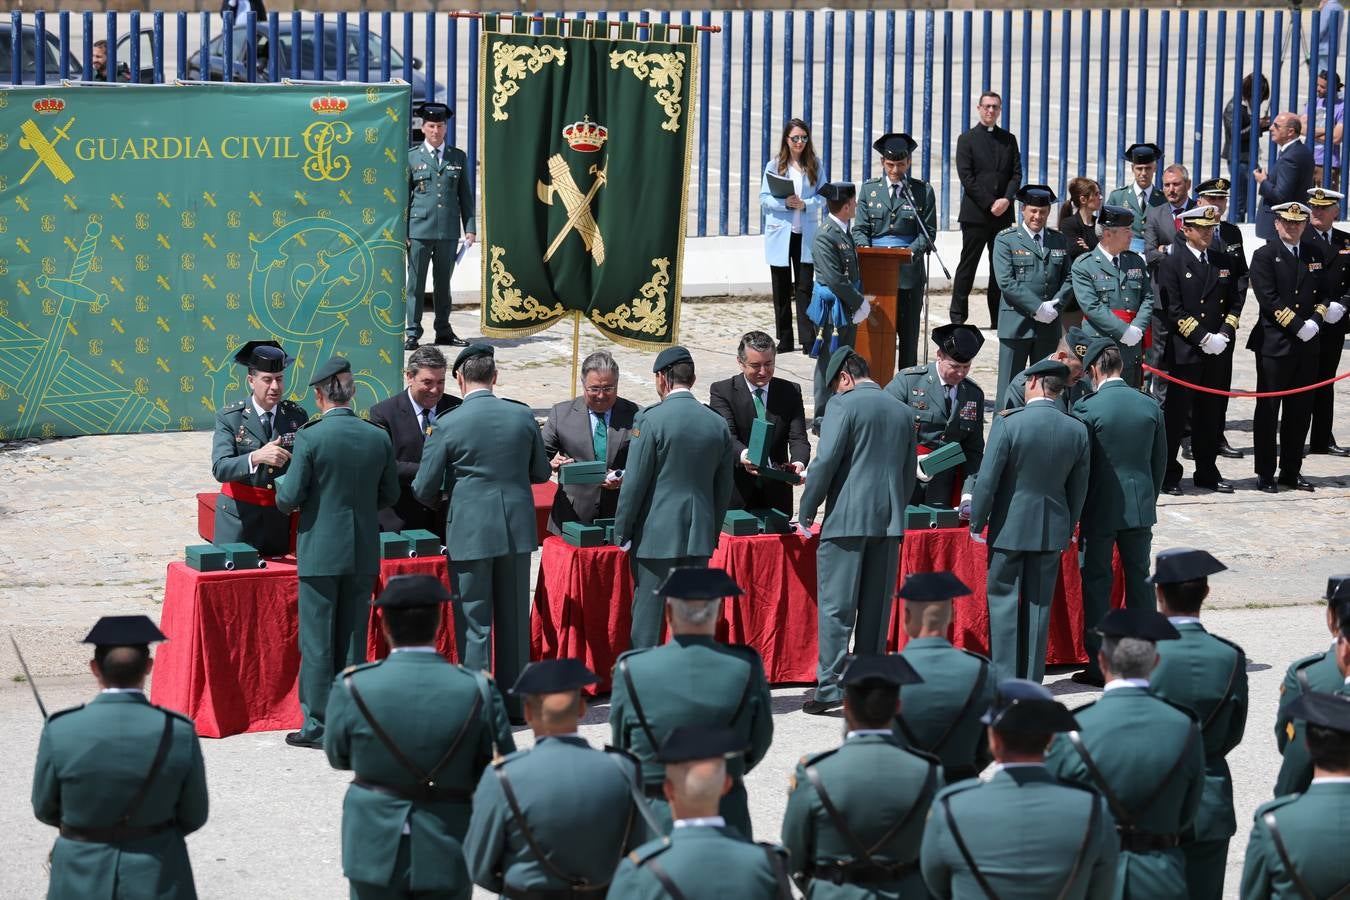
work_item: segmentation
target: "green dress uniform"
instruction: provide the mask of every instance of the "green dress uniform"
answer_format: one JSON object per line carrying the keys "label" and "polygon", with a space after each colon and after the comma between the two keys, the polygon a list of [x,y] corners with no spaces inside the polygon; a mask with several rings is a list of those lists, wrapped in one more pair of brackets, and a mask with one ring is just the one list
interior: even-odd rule
{"label": "green dress uniform", "polygon": [[1109,683],[1100,700],[1073,711],[1082,731],[1056,736],[1045,761],[1049,770],[1060,778],[1102,791],[1112,809],[1121,843],[1114,897],[1118,900],[1187,900],[1189,893],[1186,876],[1186,862],[1179,845],[1183,835],[1194,826],[1205,787],[1204,747],[1197,722],[1189,710],[1175,705],[1130,680]]}
{"label": "green dress uniform", "polygon": [[1042,398],[1025,407],[1004,411],[995,423],[972,498],[970,528],[976,535],[988,524],[988,597],[991,658],[1001,677],[1023,677],[1038,682],[1043,678],[1051,606],[1063,551],[1082,512],[1089,476],[1089,444],[1085,425]]}
{"label": "green dress uniform", "polygon": [[61,830],[50,857],[49,900],[187,900],[197,897],[184,836],[200,829],[208,818],[208,798],[204,765],[194,726],[189,718],[151,704],[140,690],[108,690],[87,704],[52,714],[42,730],[32,785],[32,807],[38,820]]}
{"label": "green dress uniform", "polygon": [[815,458],[810,464],[799,508],[799,522],[809,530],[822,503],[826,506],[817,552],[819,643],[816,702],[837,702],[843,698],[839,682],[853,635],[855,653],[882,653],[884,648],[897,577],[900,546],[904,532],[904,514],[916,482],[916,453],[915,434],[909,407],[888,395],[874,381],[862,381],[852,390],[832,398]]}
{"label": "green dress uniform", "polygon": [[447,662],[430,647],[395,648],[387,659],[355,667],[337,676],[329,701],[324,748],[331,766],[355,773],[344,800],[342,826],[342,863],[354,900],[407,897],[468,899],[472,889],[461,846],[469,827],[473,785],[498,752],[513,752],[514,744],[501,695],[487,676]]}
{"label": "green dress uniform", "polygon": [[729,825],[748,838],[753,836],[743,776],[763,759],[773,739],[773,725],[770,693],[758,653],[750,647],[723,644],[703,635],[674,635],[666,645],[628,651],[620,656],[615,667],[609,717],[613,744],[641,759],[643,788],[653,814],[668,832],[672,815],[663,794],[664,766],[656,759],[657,751],[671,733],[681,726],[716,724],[732,729],[750,747],[745,754],[727,760],[727,770],[734,787],[722,798],[719,811]]}
{"label": "green dress uniform", "polygon": [[832,215],[827,215],[818,229],[812,246],[814,283],[831,291],[842,306],[849,323],[838,327],[823,323],[819,333],[819,338],[823,346],[816,359],[813,377],[813,420],[818,424],[822,422],[826,407],[832,398],[825,375],[826,367],[832,354],[830,347],[831,332],[836,336],[838,347],[855,345],[857,326],[852,323],[852,317],[861,307],[865,299],[859,288],[861,276],[854,235]]}
{"label": "green dress uniform", "polygon": [[1054,353],[1062,334],[1059,316],[1045,324],[1033,318],[1042,303],[1058,301],[1061,313],[1072,293],[1067,239],[1057,231],[1045,227],[1035,238],[1024,225],[1019,224],[1003,230],[995,238],[993,246],[993,275],[1001,293],[998,315],[999,356],[996,407],[1001,408],[1009,381],[1031,363]]}
{"label": "green dress uniform", "polygon": [[913,254],[911,263],[901,267],[898,288],[897,313],[898,369],[909,368],[917,363],[924,290],[927,281],[926,254],[930,246],[919,224],[921,219],[929,235],[937,234],[935,195],[930,185],[923,180],[906,175],[904,182],[893,183],[884,175],[863,182],[858,197],[858,208],[852,226],[852,235],[858,246],[907,246]]}
{"label": "green dress uniform", "polygon": [[435,339],[440,344],[455,336],[449,320],[451,304],[450,285],[462,223],[464,233],[476,233],[474,196],[465,153],[458,148],[442,145],[439,162],[429,146],[424,143],[410,148],[408,155],[409,176],[408,259],[405,337],[414,340],[422,336],[423,289],[428,268],[432,268]]}
{"label": "green dress uniform", "polygon": [[260,464],[250,473],[249,455],[280,435],[292,434],[306,423],[309,414],[290,399],[282,399],[271,412],[270,426],[262,422],[251,397],[222,408],[217,414],[212,446],[212,476],[223,485],[216,499],[213,540],[216,545],[241,542],[253,546],[263,556],[283,556],[290,551],[290,517],[276,510],[274,478],[285,474],[290,465],[278,467]]}
{"label": "green dress uniform", "polygon": [[1248,713],[1248,685],[1245,654],[1240,647],[1207,631],[1197,618],[1177,617],[1170,620],[1181,636],[1179,640],[1161,642],[1158,648],[1162,660],[1150,676],[1150,688],[1162,698],[1190,709],[1200,722],[1205,758],[1205,782],[1200,805],[1192,830],[1183,836],[1182,851],[1185,857],[1188,892],[1192,900],[1222,897],[1229,840],[1236,831],[1232,778],[1225,756],[1241,742]]}
{"label": "green dress uniform", "polygon": [[616,513],[615,544],[632,543],[628,552],[634,575],[631,646],[637,648],[654,646],[660,639],[664,606],[656,591],[673,567],[705,566],[717,546],[724,517],[731,501],[734,463],[733,442],[725,420],[697,400],[688,389],[671,390],[662,401],[640,412],[631,431],[628,460]]}
{"label": "green dress uniform", "polygon": [[541,737],[533,748],[505,756],[483,773],[473,798],[473,814],[465,844],[465,854],[473,881],[483,888],[510,897],[602,897],[622,857],[650,838],[634,799],[639,770],[637,761],[623,751],[595,750],[579,735]]}
{"label": "green dress uniform", "polygon": [[299,736],[308,742],[322,739],[327,702],[334,677],[345,667],[365,662],[369,602],[380,567],[378,509],[392,504],[399,496],[397,470],[390,435],[357,416],[350,407],[333,407],[297,431],[290,469],[277,488],[277,508],[285,514],[300,509],[297,549],[300,669],[299,698],[304,720]]}
{"label": "green dress uniform", "polygon": [[753,843],[736,829],[717,822],[702,824],[703,820],[689,820],[690,824],[676,827],[670,835],[643,844],[623,859],[613,879],[608,896],[625,900],[721,900],[734,897],[740,900],[789,900],[792,896],[786,873],[786,853],[781,847]]}
{"label": "green dress uniform", "polygon": [[[1306,745],[1304,722],[1294,720],[1288,726],[1289,739],[1283,749],[1283,756],[1274,791],[1276,798],[1305,791],[1314,776],[1314,767]],[[1350,679],[1340,675],[1337,669],[1338,682],[1334,682],[1329,674],[1324,677],[1330,684],[1323,692],[1350,696]],[[1313,691],[1320,690],[1309,678]],[[1334,651],[1328,654],[1334,662]]]}
{"label": "green dress uniform", "polygon": [[[1085,376],[1063,390],[1054,403],[1064,414],[1071,414],[1074,405],[1080,400],[1090,395],[1093,391],[1091,383]],[[1012,378],[1007,387],[1000,410],[1020,408],[1026,406],[1025,387],[1028,375],[1023,371]]]}
{"label": "green dress uniform", "polygon": [[1132,347],[1120,343],[1128,325],[1134,325],[1145,336],[1149,334],[1154,301],[1151,280],[1143,257],[1127,249],[1117,256],[1118,264],[1099,246],[1092,251],[1079,256],[1072,265],[1071,281],[1076,300],[1084,315],[1082,330],[1089,339],[1100,335],[1109,337],[1117,342],[1124,363],[1123,378],[1132,387],[1139,388],[1142,383],[1142,365],[1145,337],[1140,338]]}
{"label": "green dress uniform", "polygon": [[[1113,818],[1099,794],[1058,780],[1041,764],[999,765],[989,783],[973,779],[943,788],[936,797],[923,834],[921,861],[923,877],[931,894],[940,900],[997,897],[1001,900],[1110,900],[1115,879],[1118,852]],[[986,892],[975,875],[974,866],[993,892]]]}
{"label": "green dress uniform", "polygon": [[1109,609],[1113,581],[1113,549],[1119,552],[1125,586],[1125,606],[1134,609],[1155,609],[1154,589],[1148,582],[1151,560],[1152,526],[1157,522],[1156,503],[1165,476],[1167,461],[1167,438],[1162,411],[1155,399],[1127,385],[1121,378],[1109,378],[1091,395],[1075,404],[1074,413],[1086,426],[1091,454],[1087,496],[1080,525],[1080,550],[1082,554],[1083,624],[1089,671],[1100,677],[1096,660],[1101,638],[1093,630]]}
{"label": "green dress uniform", "polygon": [[[486,388],[469,392],[453,415],[438,420],[424,445],[422,460],[412,485],[413,494],[425,505],[437,508],[444,492],[449,498],[446,528],[448,564],[459,599],[453,606],[456,647],[460,662],[472,670],[492,670],[499,682],[511,684],[528,662],[530,557],[539,544],[531,485],[549,481],[551,471],[539,428],[526,404],[498,397]],[[508,697],[508,710],[518,715],[518,701]]]}
{"label": "green dress uniform", "polygon": [[[1241,890],[1242,900],[1302,900],[1306,898],[1343,896],[1350,883],[1350,857],[1345,853],[1344,836],[1350,832],[1350,782],[1326,780],[1312,783],[1302,794],[1281,797],[1258,807],[1246,851]],[[1280,840],[1277,846],[1274,836],[1277,832]],[[1300,883],[1308,889],[1300,891]]]}
{"label": "green dress uniform", "polygon": [[[943,782],[938,759],[901,747],[888,731],[851,731],[839,748],[803,758],[794,772],[782,829],[782,841],[788,851],[797,882],[811,900],[859,900],[863,898],[903,898],[926,896],[918,864],[921,837],[931,801]],[[904,688],[907,701],[911,685]]]}
{"label": "green dress uniform", "polygon": [[944,778],[949,783],[976,776],[989,762],[985,728],[980,719],[993,700],[997,678],[988,659],[974,652],[954,647],[945,637],[912,638],[900,653],[922,677],[922,683],[904,686],[902,710],[896,720],[896,733],[903,745],[938,757],[942,763]]}
{"label": "green dress uniform", "polygon": [[[936,361],[904,369],[886,385],[885,391],[912,409],[917,445],[931,452],[949,443],[960,443],[966,460],[961,466],[936,474],[927,482],[917,486],[914,502],[947,507],[952,506],[962,493],[971,493],[984,455],[984,391],[973,381],[967,377],[956,385],[955,402],[938,373]],[[963,480],[961,486],[957,484],[958,473]]]}
{"label": "green dress uniform", "polygon": [[1298,659],[1288,667],[1280,688],[1279,703],[1275,726],[1275,733],[1278,749],[1283,753],[1290,742],[1301,730],[1288,714],[1289,707],[1299,696],[1311,692],[1333,693],[1340,689],[1345,679],[1336,662],[1335,645],[1334,641],[1328,650]]}
{"label": "green dress uniform", "polygon": [[1146,206],[1140,204],[1139,189],[1136,183],[1119,187],[1110,192],[1104,204],[1127,207],[1134,213],[1134,221],[1132,231],[1135,237],[1143,239],[1145,220],[1148,210],[1169,204],[1166,197],[1158,187],[1150,187]]}

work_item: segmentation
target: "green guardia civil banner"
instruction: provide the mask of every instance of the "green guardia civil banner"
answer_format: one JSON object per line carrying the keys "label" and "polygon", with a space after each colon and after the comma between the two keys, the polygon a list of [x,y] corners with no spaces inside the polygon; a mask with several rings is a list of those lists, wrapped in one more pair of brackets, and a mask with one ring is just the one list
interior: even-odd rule
{"label": "green guardia civil banner", "polygon": [[677,340],[686,196],[691,150],[691,81],[697,65],[694,28],[653,25],[649,33],[628,22],[613,33],[600,22],[547,19],[543,35],[533,35],[527,18],[488,17],[481,38],[480,166],[483,278],[482,329],[486,335],[508,337],[543,330],[565,317],[585,318],[616,341],[646,346],[668,344]]}
{"label": "green guardia civil banner", "polygon": [[394,86],[258,85],[35,88],[0,90],[0,439],[209,427],[218,408],[245,396],[244,371],[231,357],[244,341],[275,338],[298,360],[287,374],[290,396],[305,397],[310,372],[332,353],[348,356],[358,377],[358,409],[386,396],[400,385],[409,88]]}

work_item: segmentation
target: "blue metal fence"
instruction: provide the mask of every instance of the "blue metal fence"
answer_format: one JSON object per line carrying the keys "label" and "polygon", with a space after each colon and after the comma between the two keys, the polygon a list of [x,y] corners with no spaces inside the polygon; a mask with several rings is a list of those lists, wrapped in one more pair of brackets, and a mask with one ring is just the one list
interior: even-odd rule
{"label": "blue metal fence", "polygon": [[[701,34],[699,65],[686,73],[695,79],[697,147],[690,184],[691,235],[757,233],[760,173],[777,152],[782,123],[794,115],[811,122],[815,144],[829,178],[858,181],[880,173],[869,144],[880,133],[902,129],[919,139],[916,173],[935,184],[941,228],[953,227],[961,190],[952,162],[956,138],[972,124],[978,95],[988,88],[1004,96],[1003,123],[1019,137],[1026,179],[1048,183],[1062,196],[1071,177],[1087,175],[1109,190],[1129,178],[1121,152],[1127,144],[1147,140],[1164,147],[1166,162],[1182,162],[1196,181],[1237,170],[1240,148],[1235,140],[1222,158],[1223,132],[1237,123],[1237,96],[1244,76],[1269,80],[1269,101],[1256,103],[1258,116],[1289,110],[1306,115],[1309,135],[1320,130],[1323,156],[1337,161],[1343,151],[1326,119],[1345,96],[1318,103],[1316,73],[1327,69],[1332,87],[1350,67],[1350,46],[1341,15],[1273,10],[1099,10],[911,11],[725,11],[638,13],[639,20],[720,26],[720,32]],[[107,39],[107,80],[163,83],[181,79],[240,81],[378,81],[396,77],[413,83],[415,96],[450,102],[458,111],[449,137],[478,162],[479,21],[432,13],[275,13],[237,25],[212,13],[14,13],[0,21],[0,82],[35,84],[90,78],[96,40]],[[1253,128],[1246,152],[1260,164],[1273,158],[1274,144]],[[1350,185],[1350,167],[1326,166],[1323,182],[1345,192]],[[1246,209],[1230,209],[1230,219],[1250,220],[1257,194],[1249,189]],[[567,17],[628,21],[629,14],[582,13]]]}

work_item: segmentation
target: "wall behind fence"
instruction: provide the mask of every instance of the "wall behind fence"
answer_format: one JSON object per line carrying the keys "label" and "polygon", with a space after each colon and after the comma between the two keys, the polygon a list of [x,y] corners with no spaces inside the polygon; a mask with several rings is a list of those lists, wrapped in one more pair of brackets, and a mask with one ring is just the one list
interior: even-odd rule
{"label": "wall behind fence", "polygon": [[[1316,71],[1350,71],[1350,46],[1342,16],[1285,10],[793,11],[574,13],[576,18],[674,22],[720,27],[720,32],[703,34],[695,79],[697,148],[688,206],[690,235],[733,235],[759,232],[758,191],[764,164],[776,154],[782,123],[792,115],[807,119],[829,178],[857,182],[880,173],[871,140],[889,130],[907,131],[920,141],[915,170],[936,186],[941,228],[954,227],[960,192],[953,161],[956,138],[970,125],[980,91],[990,87],[1004,96],[1004,124],[1020,138],[1026,180],[1047,183],[1062,195],[1069,179],[1083,173],[1110,190],[1128,178],[1120,151],[1131,142],[1152,141],[1164,147],[1165,161],[1186,164],[1195,182],[1229,172],[1238,150],[1221,160],[1224,108],[1248,73],[1268,79],[1272,91],[1264,113],[1292,110],[1309,115],[1309,131],[1325,125],[1326,112],[1316,104]],[[95,40],[109,38],[109,73],[126,66],[125,78],[159,82],[183,77],[265,82],[279,79],[379,81],[394,77],[413,82],[415,96],[448,101],[456,109],[449,140],[467,149],[476,168],[480,68],[478,21],[433,13],[275,13],[249,27],[230,27],[215,13],[14,14],[0,25],[0,79],[23,84],[87,77]],[[326,34],[325,53],[273,53],[293,32]],[[1253,135],[1252,157],[1267,166],[1274,148],[1267,138]],[[1251,220],[1256,196],[1250,191],[1248,210],[1230,209],[1234,221]],[[1328,134],[1323,141],[1333,160],[1341,155]],[[34,54],[38,33],[44,34],[48,52]],[[1345,192],[1350,172],[1340,170],[1336,188]],[[201,48],[218,61],[201,66]]]}

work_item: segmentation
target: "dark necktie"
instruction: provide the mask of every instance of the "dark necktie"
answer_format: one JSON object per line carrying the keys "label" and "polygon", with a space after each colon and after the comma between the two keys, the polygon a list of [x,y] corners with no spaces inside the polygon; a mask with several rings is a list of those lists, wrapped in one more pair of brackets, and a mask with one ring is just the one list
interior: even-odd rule
{"label": "dark necktie", "polygon": [[1112,256],[1111,259],[1113,265],[1118,271],[1120,267],[1119,262],[1119,256]]}
{"label": "dark necktie", "polygon": [[1043,251],[1043,246],[1042,233],[1038,231],[1033,237],[1038,253]]}
{"label": "dark necktie", "polygon": [[1202,265],[1207,265],[1207,253],[1202,252],[1199,258]]}
{"label": "dark necktie", "polygon": [[765,390],[762,388],[756,388],[753,393],[753,399],[756,412],[756,418],[761,419],[766,419],[766,407],[764,401]]}
{"label": "dark necktie", "polygon": [[893,204],[898,204],[900,200],[900,183],[896,182],[891,185],[891,199]]}
{"label": "dark necktie", "polygon": [[263,412],[262,419],[262,423],[265,441],[270,441],[273,436],[272,422],[273,418],[273,412]]}
{"label": "dark necktie", "polygon": [[429,408],[422,408],[420,418],[421,429],[424,436],[428,436],[431,432],[431,421],[430,417],[431,411]]}
{"label": "dark necktie", "polygon": [[1297,245],[1294,245],[1291,250],[1291,253],[1295,261],[1298,261],[1299,257],[1299,249]]}

